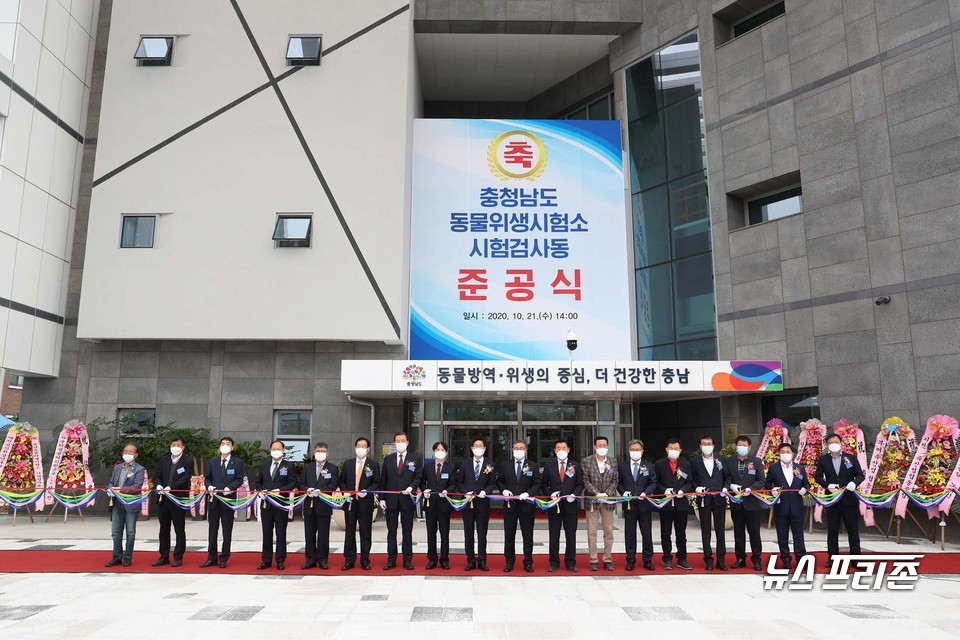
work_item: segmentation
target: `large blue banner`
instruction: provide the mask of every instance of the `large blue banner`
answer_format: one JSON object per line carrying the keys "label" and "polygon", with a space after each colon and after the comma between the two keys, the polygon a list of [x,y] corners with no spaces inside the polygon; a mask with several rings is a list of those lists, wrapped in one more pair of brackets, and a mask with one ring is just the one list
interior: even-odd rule
{"label": "large blue banner", "polygon": [[579,335],[578,359],[630,359],[629,270],[620,124],[614,121],[534,120],[460,120],[428,119],[415,121],[412,213],[410,315],[410,358],[438,360],[491,360],[502,359],[557,360],[567,358],[565,339],[569,328]]}

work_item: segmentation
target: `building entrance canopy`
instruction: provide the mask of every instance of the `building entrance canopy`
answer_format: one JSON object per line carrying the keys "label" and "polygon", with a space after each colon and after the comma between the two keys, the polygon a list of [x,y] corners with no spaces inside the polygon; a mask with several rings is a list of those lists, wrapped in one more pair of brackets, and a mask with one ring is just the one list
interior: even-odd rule
{"label": "building entrance canopy", "polygon": [[468,360],[446,361],[418,360],[343,360],[341,368],[341,388],[344,392],[369,397],[527,397],[563,395],[567,397],[601,397],[665,399],[783,390],[781,361],[588,361]]}

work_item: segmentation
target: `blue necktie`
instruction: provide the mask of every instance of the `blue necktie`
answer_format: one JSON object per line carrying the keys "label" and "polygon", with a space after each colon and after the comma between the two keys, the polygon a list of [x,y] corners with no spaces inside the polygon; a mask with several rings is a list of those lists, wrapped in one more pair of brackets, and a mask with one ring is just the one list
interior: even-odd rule
{"label": "blue necktie", "polygon": [[475,481],[478,481],[480,472],[480,460],[476,460],[475,463]]}
{"label": "blue necktie", "polygon": [[521,463],[519,460],[516,464],[516,476],[518,483],[521,476]]}
{"label": "blue necktie", "polygon": [[635,462],[633,465],[633,478],[635,482],[635,484],[638,478],[638,474],[639,464]]}

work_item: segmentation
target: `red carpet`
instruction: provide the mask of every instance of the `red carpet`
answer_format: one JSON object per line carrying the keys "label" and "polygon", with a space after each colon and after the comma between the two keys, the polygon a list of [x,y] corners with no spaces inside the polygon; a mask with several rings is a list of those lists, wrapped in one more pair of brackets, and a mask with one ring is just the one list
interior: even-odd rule
{"label": "red carpet", "polygon": [[[464,571],[465,557],[452,556],[450,571],[443,571],[439,567],[429,572],[425,568],[426,558],[420,554],[414,557],[414,571],[407,571],[399,568],[386,572],[381,570],[386,560],[385,554],[371,555],[371,571],[361,571],[359,564],[350,572],[341,572],[342,558],[339,554],[331,556],[329,570],[312,569],[305,572],[300,569],[304,561],[301,554],[289,556],[285,572],[280,572],[275,567],[262,571],[255,570],[260,562],[260,554],[256,552],[233,553],[227,568],[211,567],[202,569],[198,566],[207,558],[203,552],[186,553],[182,567],[173,568],[169,565],[155,568],[150,565],[158,556],[153,552],[136,552],[132,567],[103,567],[110,558],[109,552],[73,550],[39,551],[0,551],[0,572],[19,573],[187,573],[270,575],[427,575],[450,576],[549,576],[566,577],[572,574],[562,569],[554,573],[547,572],[549,564],[547,555],[534,555],[534,574],[525,573],[519,557],[513,573],[503,574],[503,558],[499,555],[492,556],[488,561],[490,572]],[[588,571],[587,557],[578,557],[579,576],[628,575],[685,575],[706,573],[702,556],[696,555],[689,558],[693,571],[664,570],[658,556],[654,559],[655,571],[645,571],[639,561],[633,573],[625,571],[623,555],[616,554],[613,559],[616,570],[611,573],[602,569],[596,573]],[[960,574],[960,553],[929,553],[921,560],[919,574]],[[823,565],[825,553],[817,553],[816,572],[827,573]],[[730,570],[725,574],[747,574],[754,573],[751,569]],[[763,566],[766,570],[769,554],[764,554]],[[903,552],[919,553],[923,551],[910,549]],[[728,555],[728,567],[734,559]]]}

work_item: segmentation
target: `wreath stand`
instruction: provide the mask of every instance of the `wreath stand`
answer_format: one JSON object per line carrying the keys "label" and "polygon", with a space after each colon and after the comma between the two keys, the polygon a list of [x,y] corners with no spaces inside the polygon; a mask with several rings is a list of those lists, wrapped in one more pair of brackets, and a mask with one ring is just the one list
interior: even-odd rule
{"label": "wreath stand", "polygon": [[[58,506],[62,506],[55,499],[44,521],[45,523],[48,522],[54,513]],[[64,507],[63,522],[66,524],[70,509]],[[76,510],[82,522],[84,519],[83,508],[77,508]],[[68,489],[61,492],[64,493],[72,492],[71,494],[75,496],[78,489]]]}

